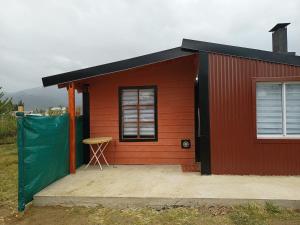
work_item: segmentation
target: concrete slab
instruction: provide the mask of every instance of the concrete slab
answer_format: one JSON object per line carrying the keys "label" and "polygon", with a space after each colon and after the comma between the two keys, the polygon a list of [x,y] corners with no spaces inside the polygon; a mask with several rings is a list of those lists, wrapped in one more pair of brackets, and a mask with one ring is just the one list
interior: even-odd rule
{"label": "concrete slab", "polygon": [[198,172],[183,173],[180,166],[172,165],[132,165],[128,166],[124,165],[105,167],[101,172],[98,167],[80,168],[75,175],[69,175],[54,183],[35,195],[33,204],[41,206],[50,205],[57,205],[72,206],[76,205],[87,206],[91,206],[102,205],[106,207],[115,207],[119,208],[130,207],[143,207],[147,206],[156,207],[162,207],[168,205],[179,205],[192,206],[217,204],[224,205],[231,205],[252,202],[262,203],[269,201],[281,206],[293,208],[300,208],[300,176],[222,176],[218,175],[206,176],[201,176]]}

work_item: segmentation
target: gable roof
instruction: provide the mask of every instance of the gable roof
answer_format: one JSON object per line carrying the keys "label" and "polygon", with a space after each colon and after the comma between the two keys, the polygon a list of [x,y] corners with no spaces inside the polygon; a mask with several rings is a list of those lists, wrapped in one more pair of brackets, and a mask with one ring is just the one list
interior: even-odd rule
{"label": "gable roof", "polygon": [[183,39],[181,47],[174,48],[167,50],[132,58],[101,65],[78,70],[45,77],[42,78],[43,85],[44,87],[48,86],[55,85],[88,78],[99,76],[130,69],[146,65],[148,65],[177,58],[194,54],[197,52],[215,53],[229,55],[251,59],[260,60],[270,62],[300,66],[300,57],[291,54],[277,53],[249,48],[239,47],[207,42],[199,41],[187,39]]}
{"label": "gable roof", "polygon": [[194,54],[193,52],[184,50],[179,47],[175,48],[150,54],[145,55],[124,60],[114,62],[97,66],[87,68],[50,76],[44,77],[42,79],[43,85],[44,87],[78,80],[104,75],[120,71],[122,71],[134,68],[141,66],[152,64],[168,60],[190,55]]}
{"label": "gable roof", "polygon": [[188,50],[198,51],[200,52],[217,53],[227,55],[235,56],[252,59],[260,60],[270,62],[285,64],[300,66],[300,56],[292,55],[288,53],[277,53],[255,49],[240,47],[233,46],[220,44],[201,41],[192,40],[188,39],[183,39],[181,48]]}

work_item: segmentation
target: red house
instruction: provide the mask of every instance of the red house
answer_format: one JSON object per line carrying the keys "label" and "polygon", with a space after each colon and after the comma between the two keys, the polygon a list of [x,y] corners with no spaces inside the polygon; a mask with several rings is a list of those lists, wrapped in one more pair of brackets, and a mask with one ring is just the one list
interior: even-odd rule
{"label": "red house", "polygon": [[75,120],[74,93],[75,89],[83,93],[84,137],[111,136],[114,140],[106,152],[108,161],[117,164],[171,164],[192,165],[199,161],[202,174],[248,174],[271,175],[300,175],[300,57],[287,51],[287,24],[277,24],[271,31],[273,35],[273,52],[184,39],[179,47],[134,58],[42,78],[44,86],[57,85],[61,88],[66,87],[69,93],[70,125],[70,171],[75,173]]}

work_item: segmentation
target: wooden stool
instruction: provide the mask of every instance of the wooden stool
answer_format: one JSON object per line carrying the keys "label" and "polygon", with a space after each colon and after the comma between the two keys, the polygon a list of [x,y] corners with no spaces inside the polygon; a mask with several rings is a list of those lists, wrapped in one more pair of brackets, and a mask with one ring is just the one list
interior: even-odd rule
{"label": "wooden stool", "polygon": [[[90,147],[92,151],[93,155],[89,162],[85,168],[87,168],[95,157],[96,161],[96,164],[97,162],[99,166],[102,171],[102,167],[100,161],[101,155],[108,167],[109,165],[104,155],[104,151],[109,143],[112,139],[112,137],[95,137],[97,138],[92,138],[84,139],[83,142],[85,144],[89,144]],[[95,149],[94,150],[93,145],[97,145],[97,149]],[[100,153],[100,154],[97,153],[101,152]]]}

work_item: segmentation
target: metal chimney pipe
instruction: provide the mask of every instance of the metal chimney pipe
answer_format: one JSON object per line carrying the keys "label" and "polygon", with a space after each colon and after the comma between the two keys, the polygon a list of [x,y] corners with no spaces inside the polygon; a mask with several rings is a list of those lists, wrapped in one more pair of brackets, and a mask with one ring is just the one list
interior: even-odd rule
{"label": "metal chimney pipe", "polygon": [[291,23],[280,23],[276,24],[269,32],[272,32],[272,44],[273,52],[280,53],[288,53],[288,48],[287,33],[287,29],[286,27]]}

